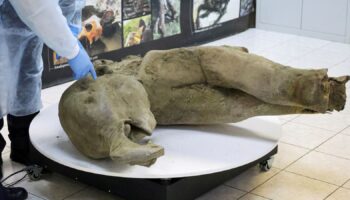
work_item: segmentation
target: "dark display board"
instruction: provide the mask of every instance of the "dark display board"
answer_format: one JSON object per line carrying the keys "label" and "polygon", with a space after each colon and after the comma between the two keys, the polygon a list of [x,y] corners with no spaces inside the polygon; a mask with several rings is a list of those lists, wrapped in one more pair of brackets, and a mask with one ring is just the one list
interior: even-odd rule
{"label": "dark display board", "polygon": [[[148,51],[154,49],[166,49],[194,45],[234,34],[255,26],[255,0],[87,0],[86,5],[82,12],[82,30],[77,37],[85,48],[92,60],[101,59],[119,60],[128,55],[143,55]],[[43,53],[44,64],[43,81],[43,87],[48,87],[72,80],[72,73],[65,58],[58,57],[55,52],[45,47]]]}

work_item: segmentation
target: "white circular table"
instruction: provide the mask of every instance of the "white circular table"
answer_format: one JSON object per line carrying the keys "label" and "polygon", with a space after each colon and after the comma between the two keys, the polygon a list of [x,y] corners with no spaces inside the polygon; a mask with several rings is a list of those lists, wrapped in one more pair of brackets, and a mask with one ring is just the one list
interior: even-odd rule
{"label": "white circular table", "polygon": [[49,159],[64,166],[72,168],[84,172],[108,176],[131,178],[156,179],[164,179],[196,176],[220,172],[240,167],[257,160],[261,158],[273,150],[277,145],[278,140],[281,136],[281,126],[277,117],[263,116],[265,117],[255,117],[238,123],[230,124],[198,126],[169,126],[157,127],[150,139],[156,144],[163,146],[165,151],[165,155],[159,158],[155,164],[150,167],[135,166],[123,165],[109,159],[101,160],[93,160],[86,157],[75,148],[65,133],[60,124],[58,116],[58,105],[56,104],[41,111],[33,121],[30,128],[30,137],[32,144],[36,150]]}

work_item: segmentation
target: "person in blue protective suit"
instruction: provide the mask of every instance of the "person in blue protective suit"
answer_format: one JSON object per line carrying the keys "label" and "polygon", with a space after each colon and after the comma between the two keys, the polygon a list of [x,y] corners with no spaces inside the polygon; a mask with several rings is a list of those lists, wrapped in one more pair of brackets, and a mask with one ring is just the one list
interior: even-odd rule
{"label": "person in blue protective suit", "polygon": [[[74,35],[78,35],[81,24],[81,10],[85,4],[85,0],[0,0],[0,131],[3,127],[4,123],[3,117],[7,116],[7,122],[11,144],[10,160],[27,165],[31,163],[28,157],[29,147],[29,127],[31,122],[39,111],[42,105],[41,100],[41,77],[43,69],[43,64],[41,54],[44,43],[63,57],[67,58],[75,79],[80,79],[91,73],[92,78],[96,79],[96,74],[93,66],[86,52]],[[27,198],[27,192],[22,188],[7,188],[0,184],[0,200],[14,199],[18,200]],[[0,153],[2,152],[6,144],[5,140],[0,133]],[[0,172],[2,172],[2,160],[0,156]],[[2,177],[2,173],[0,173],[0,180]]]}

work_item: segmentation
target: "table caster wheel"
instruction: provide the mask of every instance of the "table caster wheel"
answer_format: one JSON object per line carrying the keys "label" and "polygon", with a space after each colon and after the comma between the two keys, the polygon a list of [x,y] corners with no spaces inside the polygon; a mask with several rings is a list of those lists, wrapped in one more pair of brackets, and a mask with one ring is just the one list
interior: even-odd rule
{"label": "table caster wheel", "polygon": [[267,160],[260,162],[259,165],[260,170],[263,171],[267,172],[268,171],[272,168],[272,165],[274,158],[272,157]]}
{"label": "table caster wheel", "polygon": [[37,165],[32,165],[34,166],[30,166],[27,171],[28,177],[29,175],[30,180],[35,181],[40,180],[42,173],[43,168]]}

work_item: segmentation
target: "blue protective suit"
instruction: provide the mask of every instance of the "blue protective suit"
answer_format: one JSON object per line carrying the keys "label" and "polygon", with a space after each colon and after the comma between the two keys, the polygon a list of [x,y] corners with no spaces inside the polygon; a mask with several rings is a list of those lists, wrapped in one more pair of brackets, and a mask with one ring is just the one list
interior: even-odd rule
{"label": "blue protective suit", "polygon": [[81,10],[85,4],[85,0],[0,0],[0,119],[7,114],[18,116],[23,116],[35,113],[42,107],[41,98],[41,77],[43,69],[42,55],[43,42],[62,56],[72,60],[79,52],[78,42],[71,32],[67,24],[67,20],[71,25],[81,26]]}

